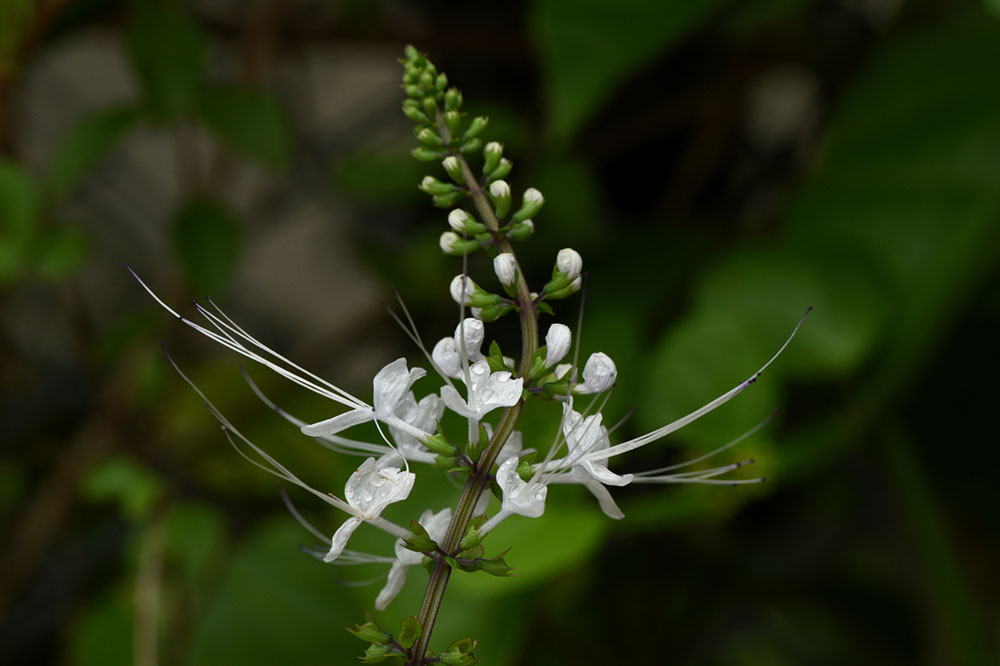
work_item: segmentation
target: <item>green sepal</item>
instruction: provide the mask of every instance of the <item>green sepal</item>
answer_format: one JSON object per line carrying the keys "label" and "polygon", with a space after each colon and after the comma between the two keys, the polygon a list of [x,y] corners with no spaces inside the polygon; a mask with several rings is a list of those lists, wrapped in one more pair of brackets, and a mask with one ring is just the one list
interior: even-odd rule
{"label": "green sepal", "polygon": [[480,515],[471,519],[466,529],[465,534],[460,542],[459,547],[460,551],[466,551],[481,544],[483,537],[479,534],[479,530],[487,519],[485,515]]}
{"label": "green sepal", "polygon": [[537,450],[532,452],[521,457],[518,464],[517,471],[520,477],[526,482],[530,480],[534,474],[534,469],[533,467],[536,463],[538,454]]}
{"label": "green sepal", "polygon": [[538,313],[546,314],[554,316],[554,312],[550,304],[544,302],[536,303],[535,308]]}
{"label": "green sepal", "polygon": [[522,222],[511,226],[507,234],[510,239],[517,241],[524,241],[531,237],[534,233],[533,225]]}
{"label": "green sepal", "polygon": [[484,547],[481,543],[460,552],[459,554],[462,559],[468,559],[475,560],[482,557],[484,554]]}
{"label": "green sepal", "polygon": [[472,153],[478,151],[482,145],[482,141],[478,138],[474,138],[469,140],[462,144],[461,149],[462,153]]}
{"label": "green sepal", "polygon": [[477,461],[482,451],[485,450],[489,442],[489,436],[485,427],[481,424],[479,428],[479,435],[477,440],[468,442],[466,448],[466,454],[472,461]]}
{"label": "green sepal", "polygon": [[[500,296],[478,288],[468,297],[468,303],[473,307],[483,308],[484,309],[499,305],[502,305]],[[484,318],[483,321],[490,321]]]}
{"label": "green sepal", "polygon": [[562,396],[566,396],[569,392],[569,385],[568,380],[564,379],[565,380],[551,382],[543,384],[543,390],[545,395],[549,397]]}
{"label": "green sepal", "polygon": [[476,640],[469,638],[465,638],[454,642],[445,651],[441,652],[438,656],[440,663],[446,666],[471,666],[479,662],[473,655],[473,651],[478,644]]}
{"label": "green sepal", "polygon": [[[515,306],[511,304],[499,303],[483,307],[479,317],[483,322],[488,323],[494,322],[501,317],[514,310]],[[510,369],[505,367],[505,371]]]}
{"label": "green sepal", "polygon": [[485,116],[479,116],[472,120],[468,128],[463,135],[463,139],[468,140],[479,136],[488,124],[488,118]]}
{"label": "green sepal", "polygon": [[[500,150],[489,150],[489,145],[483,151],[484,162],[483,173],[493,177],[493,172],[497,170],[503,162],[502,156],[503,152],[503,147],[500,143]],[[492,181],[503,176],[500,176],[496,178],[491,178]]]}
{"label": "green sepal", "polygon": [[398,641],[405,649],[409,650],[422,635],[422,626],[419,620],[416,616],[411,616],[404,619],[401,624],[401,628]]}
{"label": "green sepal", "polygon": [[370,612],[366,610],[365,614],[367,621],[363,624],[357,624],[352,628],[347,626],[346,630],[353,635],[366,642],[375,643],[387,643],[392,640],[391,634],[382,630],[374,620]]}
{"label": "green sepal", "polygon": [[401,660],[405,655],[394,651],[393,645],[385,644],[373,643],[360,658],[361,663],[381,663],[389,659],[397,658]]}
{"label": "green sepal", "polygon": [[489,365],[491,372],[509,371],[509,370],[504,363],[501,350],[496,340],[493,340],[490,344],[489,349],[489,353],[486,359]]}
{"label": "green sepal", "polygon": [[438,161],[441,157],[441,151],[435,150],[422,146],[420,146],[410,151],[411,156],[420,161],[427,162]]}
{"label": "green sepal", "polygon": [[520,209],[511,216],[511,220],[515,223],[522,222],[523,220],[533,218],[541,208],[544,202],[538,202],[522,201],[522,205]]}
{"label": "green sepal", "polygon": [[404,540],[404,547],[415,552],[431,552],[436,550],[437,545],[430,537],[423,526],[417,520],[411,520],[410,527],[410,531],[413,535],[410,539]]}
{"label": "green sepal", "polygon": [[457,456],[453,455],[448,455],[440,454],[436,456],[433,466],[438,469],[442,469],[448,471],[460,466],[460,464]]}
{"label": "green sepal", "polygon": [[423,443],[426,448],[435,453],[447,455],[454,454],[456,450],[455,445],[449,442],[442,432],[439,432],[427,438]]}
{"label": "green sepal", "polygon": [[533,382],[545,375],[547,371],[545,364],[545,360],[547,353],[547,347],[543,345],[535,353],[532,360],[532,365],[529,371],[529,379]]}
{"label": "green sepal", "polygon": [[477,558],[473,560],[476,571],[482,571],[490,575],[498,577],[511,577],[516,576],[512,569],[505,561],[503,557],[508,551],[506,551],[493,558]]}
{"label": "green sepal", "polygon": [[423,179],[417,186],[419,190],[431,195],[445,195],[454,193],[457,188],[455,184],[443,182],[430,176]]}

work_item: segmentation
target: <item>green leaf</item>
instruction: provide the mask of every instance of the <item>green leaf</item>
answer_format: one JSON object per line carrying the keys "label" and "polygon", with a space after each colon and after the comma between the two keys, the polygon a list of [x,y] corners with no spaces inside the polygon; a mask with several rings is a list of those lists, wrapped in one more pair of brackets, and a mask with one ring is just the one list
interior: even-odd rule
{"label": "green leaf", "polygon": [[287,166],[291,158],[291,138],[288,123],[283,110],[273,96],[261,90],[231,87],[212,87],[203,90],[200,99],[201,116],[207,126],[231,147],[269,167],[280,168]]}
{"label": "green leaf", "polygon": [[422,626],[418,618],[413,615],[404,619],[401,624],[401,630],[399,636],[399,643],[408,650],[412,647],[422,634]]}
{"label": "green leaf", "polygon": [[60,198],[73,188],[108,152],[139,117],[139,109],[131,105],[102,109],[86,115],[78,121],[61,140],[57,147],[48,173],[47,182],[48,190],[53,197]]}
{"label": "green leaf", "polygon": [[659,2],[639,0],[536,0],[533,4],[530,20],[535,42],[541,57],[542,78],[548,105],[547,122],[550,135],[559,142],[572,138],[610,98],[624,81],[646,62],[656,57],[701,24],[725,4],[727,0],[678,0]]}
{"label": "green leaf", "polygon": [[147,516],[161,491],[161,481],[148,470],[127,458],[115,456],[107,459],[90,473],[82,485],[82,492],[85,498],[95,502],[112,500],[118,502],[123,514],[134,521]]}
{"label": "green leaf", "polygon": [[33,248],[34,264],[33,270],[42,278],[53,280],[63,279],[73,274],[84,262],[89,255],[91,246],[90,237],[82,229],[74,228],[63,228],[48,231],[37,238]]}
{"label": "green leaf", "polygon": [[207,50],[205,38],[199,26],[184,13],[163,3],[138,2],[129,35],[129,44],[132,63],[143,89],[145,105],[153,118],[160,121],[169,121],[194,111],[200,86],[203,78]]}
{"label": "green leaf", "polygon": [[214,199],[200,198],[191,201],[180,210],[173,223],[172,236],[173,246],[191,285],[202,294],[220,294],[228,284],[236,265],[242,243],[242,233],[239,221],[220,203]]}

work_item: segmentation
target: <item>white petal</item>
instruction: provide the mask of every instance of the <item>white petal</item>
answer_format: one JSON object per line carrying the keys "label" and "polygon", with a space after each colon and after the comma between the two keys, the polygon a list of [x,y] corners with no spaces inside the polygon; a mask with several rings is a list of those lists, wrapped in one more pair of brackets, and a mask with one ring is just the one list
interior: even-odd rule
{"label": "white petal", "polygon": [[[523,439],[521,431],[513,431],[510,435],[504,445],[497,457],[496,463],[501,464],[511,457],[520,457],[523,447]],[[489,434],[492,438],[492,433]]]}
{"label": "white petal", "polygon": [[609,490],[602,484],[593,480],[583,482],[585,487],[591,492],[598,501],[601,509],[608,517],[617,520],[622,519],[624,514],[614,500]]}
{"label": "white petal", "polygon": [[510,513],[514,513],[528,517],[540,517],[544,511],[544,505],[547,494],[547,486],[537,483],[530,484],[522,480],[517,471],[519,460],[515,458],[509,458],[499,468],[496,475],[497,482],[503,492],[502,509]]}
{"label": "white petal", "polygon": [[608,390],[614,385],[617,375],[616,367],[612,359],[602,352],[597,352],[590,356],[583,371],[583,383],[576,387],[573,391],[584,394],[599,393]]}
{"label": "white petal", "polygon": [[351,476],[345,486],[345,498],[351,506],[359,509],[363,514],[362,518],[369,520],[379,516],[382,510],[389,504],[405,499],[412,488],[416,475],[393,467],[378,468],[374,458],[368,458]]}
{"label": "white petal", "polygon": [[463,351],[462,340],[464,331],[464,350],[470,363],[480,360],[483,356],[480,351],[485,335],[484,325],[481,320],[473,318],[466,318],[457,326],[454,335],[455,346],[458,354],[461,355]]}
{"label": "white petal", "polygon": [[619,475],[612,472],[604,465],[592,462],[586,458],[580,461],[580,464],[585,471],[596,480],[605,485],[619,486],[619,487],[628,485],[634,478],[633,474]]}
{"label": "white petal", "polygon": [[497,408],[511,406],[517,403],[521,398],[523,378],[512,379],[510,372],[502,371],[490,373],[488,363],[483,360],[475,363],[470,369],[471,386],[469,390],[470,396],[469,408],[474,411],[477,418],[481,419],[487,413]]}
{"label": "white petal", "polygon": [[432,358],[442,373],[449,377],[454,378],[460,377],[462,370],[461,358],[455,344],[455,339],[449,336],[438,341],[432,352]]}
{"label": "white petal", "polygon": [[392,566],[388,574],[387,581],[376,599],[375,606],[377,610],[385,610],[389,604],[398,594],[405,583],[407,564],[396,562]]}
{"label": "white petal", "polygon": [[334,534],[331,540],[331,547],[328,553],[324,557],[324,562],[331,562],[337,559],[343,551],[350,537],[357,528],[362,523],[361,518],[351,517],[340,526]]}
{"label": "white petal", "polygon": [[474,416],[474,412],[470,409],[465,401],[451,385],[444,385],[441,389],[441,398],[446,407],[456,413],[464,417]]}
{"label": "white petal", "polygon": [[402,400],[414,382],[426,374],[423,369],[417,368],[407,371],[405,358],[399,358],[382,368],[375,376],[373,380],[373,400],[375,411],[380,417],[394,414],[397,406]]}
{"label": "white petal", "polygon": [[546,334],[546,352],[545,367],[549,368],[560,362],[567,354],[571,345],[571,333],[569,327],[563,324],[557,323],[553,323],[549,328]]}
{"label": "white petal", "polygon": [[300,427],[302,433],[312,437],[334,435],[348,428],[374,420],[375,414],[372,410],[365,408],[361,409],[356,409],[322,421]]}

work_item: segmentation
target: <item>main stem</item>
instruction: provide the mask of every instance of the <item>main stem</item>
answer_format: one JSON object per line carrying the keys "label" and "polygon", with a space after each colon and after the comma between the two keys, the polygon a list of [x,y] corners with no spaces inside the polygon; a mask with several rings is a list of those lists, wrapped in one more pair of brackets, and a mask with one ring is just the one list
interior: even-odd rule
{"label": "main stem", "polygon": [[[482,494],[488,484],[490,471],[517,422],[524,400],[504,410],[493,435],[466,482],[444,539],[439,545],[448,556],[456,554]],[[423,630],[419,639],[412,648],[408,666],[421,666],[428,648],[432,631],[450,578],[451,568],[440,556],[430,576],[418,617]],[[537,312],[523,273],[518,265],[516,282],[522,340],[520,376],[527,377],[538,343],[538,331]],[[498,233],[499,224],[492,207],[482,188],[461,152],[455,150],[451,152],[459,160],[467,187],[480,218],[494,236],[501,252],[513,253],[509,240]],[[439,112],[436,123],[441,137],[450,144],[450,134]]]}

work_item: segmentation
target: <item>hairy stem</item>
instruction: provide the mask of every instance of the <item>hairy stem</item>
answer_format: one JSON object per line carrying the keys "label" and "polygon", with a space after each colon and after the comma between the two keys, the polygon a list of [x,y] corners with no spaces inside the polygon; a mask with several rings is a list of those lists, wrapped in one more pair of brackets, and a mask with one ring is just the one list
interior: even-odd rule
{"label": "hairy stem", "polygon": [[[490,470],[514,428],[520,415],[523,400],[504,411],[492,437],[469,477],[456,506],[446,535],[440,546],[448,555],[456,555],[461,541],[474,514],[476,506],[489,481]],[[424,658],[450,576],[451,568],[443,559],[439,559],[430,576],[418,617],[423,630],[420,638],[411,650],[408,666],[419,666],[424,663]],[[517,276],[517,298],[522,339],[522,351],[519,375],[527,378],[538,343],[538,330],[537,313],[522,271],[518,265]],[[453,148],[452,153],[458,159],[474,206],[483,222],[491,232],[501,252],[514,254],[508,238],[497,233],[500,226],[490,202],[461,152]],[[451,138],[442,116],[437,113],[437,126],[442,138],[449,144]]]}

